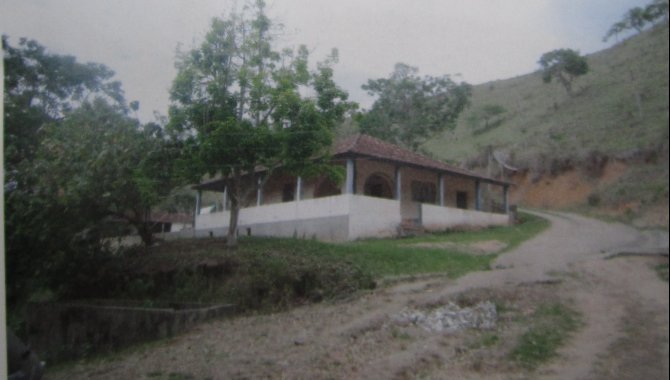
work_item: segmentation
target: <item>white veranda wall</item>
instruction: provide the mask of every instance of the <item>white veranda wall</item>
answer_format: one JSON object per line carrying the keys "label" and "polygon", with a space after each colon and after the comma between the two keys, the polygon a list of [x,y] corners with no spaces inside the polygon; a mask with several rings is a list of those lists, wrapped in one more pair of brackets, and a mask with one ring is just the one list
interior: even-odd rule
{"label": "white veranda wall", "polygon": [[398,226],[402,220],[400,202],[394,200],[370,197],[366,196],[354,196],[350,195],[351,200],[350,205],[349,234],[349,240],[367,237],[390,237],[396,235]]}
{"label": "white veranda wall", "polygon": [[[350,194],[340,195],[299,201],[273,204],[241,209],[238,223],[240,233],[265,236],[281,236],[312,237],[329,241],[341,241],[367,237],[382,237],[393,236],[400,221],[400,205],[397,201]],[[196,230],[199,235],[209,234],[220,235],[226,234],[231,212],[226,211],[197,215],[196,220]]]}
{"label": "white veranda wall", "polygon": [[448,207],[443,207],[426,204],[421,204],[421,219],[423,227],[427,230],[437,231],[457,226],[467,226],[484,227],[500,225],[506,225],[510,222],[507,214],[497,214],[486,212]]}

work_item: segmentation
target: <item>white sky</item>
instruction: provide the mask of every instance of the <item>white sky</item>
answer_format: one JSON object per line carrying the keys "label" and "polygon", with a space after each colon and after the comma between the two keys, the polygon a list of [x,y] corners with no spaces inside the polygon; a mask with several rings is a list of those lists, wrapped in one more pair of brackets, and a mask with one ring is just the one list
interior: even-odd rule
{"label": "white sky", "polygon": [[[398,61],[418,67],[422,75],[461,74],[456,78],[473,84],[525,74],[538,69],[537,61],[542,53],[558,48],[573,48],[585,54],[600,50],[615,42],[603,43],[602,38],[613,23],[619,20],[626,11],[634,6],[648,4],[650,0],[295,0],[268,0],[268,16],[285,25],[285,33],[276,47],[307,45],[312,63],[325,58],[332,48],[338,48],[340,61],[334,68],[337,82],[350,93],[350,98],[366,109],[373,101],[360,87],[369,79],[386,78]],[[140,100],[140,117],[144,122],[153,120],[153,110],[167,115],[168,90],[175,75],[174,60],[177,44],[190,48],[199,45],[208,29],[212,17],[221,16],[232,8],[234,0],[0,0],[0,31],[10,36],[12,44],[17,45],[19,36],[35,39],[54,53],[74,55],[79,61],[103,63],[115,71],[125,90],[127,101]],[[240,7],[246,1],[238,0]]]}

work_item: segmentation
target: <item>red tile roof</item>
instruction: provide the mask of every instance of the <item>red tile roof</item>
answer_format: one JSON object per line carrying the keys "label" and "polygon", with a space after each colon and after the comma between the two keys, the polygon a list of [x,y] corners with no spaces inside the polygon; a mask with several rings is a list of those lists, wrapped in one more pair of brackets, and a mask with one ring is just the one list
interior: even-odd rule
{"label": "red tile roof", "polygon": [[[419,154],[365,134],[357,134],[337,141],[334,147],[333,154],[334,158],[345,158],[350,156],[357,157],[365,157],[420,167],[469,178],[479,179],[486,182],[502,185],[511,185],[511,183],[480,175],[471,171],[451,165],[445,163]],[[219,178],[215,178],[193,187],[197,189],[219,191],[223,191],[223,179]],[[259,167],[256,172],[265,170]]]}
{"label": "red tile roof", "polygon": [[471,171],[451,165],[445,163],[416,153],[368,135],[361,134],[357,134],[336,142],[334,153],[334,157],[357,156],[362,156],[394,162],[407,164],[419,167],[433,169],[439,171],[482,180],[489,182],[501,184],[509,184],[506,182],[480,175]]}

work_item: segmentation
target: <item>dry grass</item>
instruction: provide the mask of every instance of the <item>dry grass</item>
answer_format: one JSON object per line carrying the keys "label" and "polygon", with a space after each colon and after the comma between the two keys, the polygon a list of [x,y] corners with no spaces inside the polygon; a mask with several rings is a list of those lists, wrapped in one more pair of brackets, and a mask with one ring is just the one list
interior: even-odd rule
{"label": "dry grass", "polygon": [[[619,220],[630,222],[643,218],[661,201],[667,204],[669,179],[668,148],[668,89],[668,28],[665,24],[621,42],[613,47],[587,56],[591,71],[586,75],[575,80],[576,96],[570,97],[558,83],[544,84],[538,72],[514,78],[486,83],[474,87],[471,107],[462,116],[456,129],[428,142],[424,148],[438,157],[484,170],[488,163],[487,148],[492,147],[512,165],[525,170],[530,184],[535,184],[538,179],[550,180],[558,175],[573,172],[579,175],[578,180],[570,182],[584,191],[569,199],[547,200],[541,207],[559,208],[583,206],[585,212],[597,215],[604,209],[608,212],[632,205],[614,216]],[[499,124],[484,130],[473,126],[472,118],[486,105],[500,105],[506,110]],[[605,163],[614,164],[618,161],[627,163],[626,171],[613,180],[607,176]],[[489,174],[497,175],[498,166],[494,163]],[[667,221],[662,221],[658,225],[667,227]],[[517,182],[523,180],[517,176],[511,179]]]}

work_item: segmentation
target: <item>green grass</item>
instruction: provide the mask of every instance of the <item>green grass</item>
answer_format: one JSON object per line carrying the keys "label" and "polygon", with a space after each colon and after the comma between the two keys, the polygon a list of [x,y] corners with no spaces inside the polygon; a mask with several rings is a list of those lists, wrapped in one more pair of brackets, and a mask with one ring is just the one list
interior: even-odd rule
{"label": "green grass", "polygon": [[[667,143],[669,134],[668,123],[668,28],[666,24],[632,37],[610,48],[587,56],[591,72],[574,80],[577,95],[569,97],[559,83],[544,84],[539,72],[508,79],[499,80],[474,86],[470,107],[460,116],[456,127],[429,140],[423,148],[438,158],[456,163],[465,162],[468,167],[482,170],[488,161],[487,152],[491,148],[503,154],[507,163],[536,178],[572,169],[579,169],[584,172],[584,181],[600,182],[592,199],[598,202],[589,206],[595,212],[633,203],[637,206],[619,219],[629,222],[645,214],[651,208],[668,202],[668,164]],[[481,133],[468,122],[486,105],[499,105],[506,110],[499,126]],[[595,157],[608,157],[609,163],[619,159],[629,165],[627,174],[613,182],[600,181]],[[492,165],[495,174],[498,165]]]}
{"label": "green grass", "polygon": [[[459,119],[456,128],[428,142],[424,148],[441,158],[458,162],[482,154],[488,146],[514,153],[513,164],[518,167],[537,162],[538,156],[577,158],[583,157],[591,151],[614,153],[649,147],[668,139],[668,27],[662,26],[633,37],[611,48],[586,56],[591,70],[587,75],[575,79],[576,96],[570,97],[559,83],[544,84],[538,72],[508,79],[499,80],[474,86],[471,105]],[[484,133],[478,133],[469,121],[486,105],[499,105],[505,109],[501,125]],[[637,107],[634,94],[641,95],[642,114]]]}
{"label": "green grass", "polygon": [[512,359],[524,367],[530,369],[534,369],[555,356],[558,349],[570,335],[574,331],[579,327],[581,323],[579,314],[574,310],[560,303],[541,304],[530,317],[528,323],[530,327],[520,338],[511,354]]}
{"label": "green grass", "polygon": [[[475,255],[444,248],[418,248],[415,243],[437,243],[444,242],[464,244],[488,240],[498,240],[511,249],[545,229],[549,225],[545,219],[521,213],[521,223],[513,226],[491,228],[475,231],[439,233],[410,238],[365,240],[338,244],[325,243],[314,240],[248,237],[242,238],[237,250],[229,251],[221,239],[205,239],[168,242],[154,248],[147,255],[143,252],[129,253],[118,267],[123,279],[113,275],[105,277],[109,287],[123,285],[114,293],[115,298],[161,300],[184,300],[204,302],[231,302],[245,309],[282,308],[297,303],[344,297],[359,290],[374,287],[375,280],[388,277],[440,273],[455,278],[472,271],[488,270],[496,254]],[[99,282],[104,278],[96,276]]]}
{"label": "green grass", "polygon": [[522,223],[513,226],[501,227],[495,227],[477,231],[453,232],[447,232],[402,239],[390,239],[366,240],[338,246],[334,253],[342,256],[368,270],[376,277],[412,275],[441,272],[455,278],[472,271],[487,270],[490,264],[495,258],[497,254],[481,255],[474,255],[441,248],[418,248],[412,245],[418,243],[435,243],[446,242],[464,244],[490,240],[497,240],[507,244],[506,251],[515,248],[522,242],[536,235],[548,227],[549,222],[544,219],[528,214],[521,214]]}

